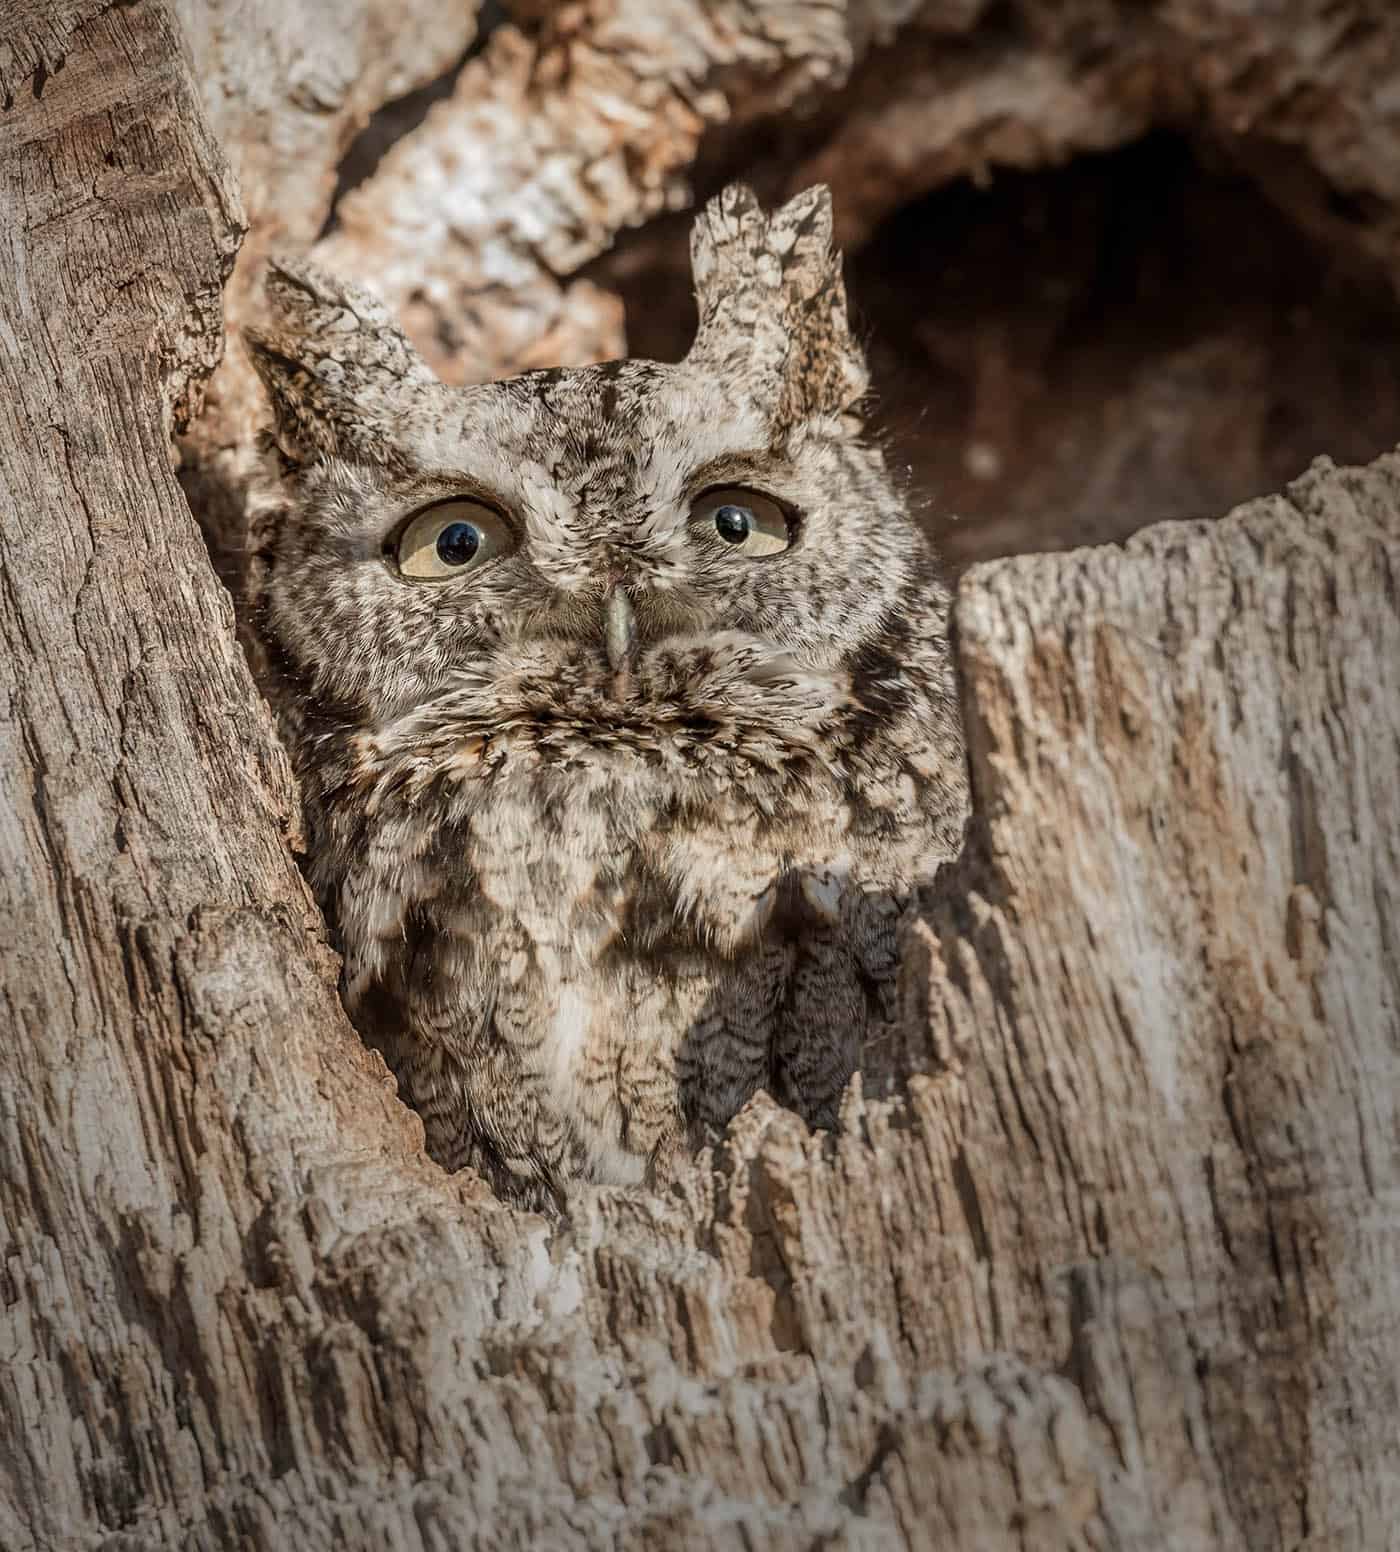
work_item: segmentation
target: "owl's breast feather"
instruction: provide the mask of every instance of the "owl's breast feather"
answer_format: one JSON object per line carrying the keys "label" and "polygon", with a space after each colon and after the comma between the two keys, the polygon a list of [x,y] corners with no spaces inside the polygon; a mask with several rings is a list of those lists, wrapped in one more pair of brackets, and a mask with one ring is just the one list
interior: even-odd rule
{"label": "owl's breast feather", "polygon": [[553,642],[506,662],[498,656],[455,674],[443,692],[360,739],[359,761],[364,777],[381,792],[390,782],[408,802],[448,782],[493,792],[519,779],[562,777],[578,787],[632,792],[648,783],[675,799],[738,786],[766,811],[808,801],[818,788],[837,786],[838,726],[853,707],[849,673],[805,666],[771,643],[731,631],[707,640],[665,640],[639,655],[623,696],[603,657]]}

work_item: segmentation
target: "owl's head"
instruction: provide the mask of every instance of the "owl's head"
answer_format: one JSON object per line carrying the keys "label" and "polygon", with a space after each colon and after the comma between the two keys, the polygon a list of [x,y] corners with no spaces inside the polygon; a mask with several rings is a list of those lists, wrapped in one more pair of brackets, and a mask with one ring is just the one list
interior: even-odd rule
{"label": "owl's head", "polygon": [[931,584],[924,547],[855,412],[868,378],[848,320],[826,189],[809,189],[769,216],[737,185],[717,197],[696,221],[691,251],[700,322],[693,348],[678,365],[626,360],[461,388],[438,382],[384,308],[369,295],[298,262],[274,265],[268,287],[273,322],[248,340],[273,406],[282,495],[261,542],[262,578],[254,593],[263,631],[304,691],[365,728],[423,715],[425,706],[559,750],[559,724],[606,726],[613,740],[683,704],[692,716],[751,717],[771,735],[775,719],[811,729],[850,702],[856,661],[877,661],[912,592]]}

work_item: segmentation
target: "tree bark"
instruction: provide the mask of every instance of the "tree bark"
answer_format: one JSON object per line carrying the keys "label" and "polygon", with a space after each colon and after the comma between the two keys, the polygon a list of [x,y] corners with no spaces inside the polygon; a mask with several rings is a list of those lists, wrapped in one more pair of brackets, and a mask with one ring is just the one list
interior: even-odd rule
{"label": "tree bark", "polygon": [[905,1036],[872,1058],[831,1138],[760,1098],[669,1197],[602,1191],[560,1225],[501,1208],[471,1176],[446,1177],[422,1156],[420,1127],[339,1009],[334,961],[295,865],[295,794],[171,463],[169,445],[221,351],[220,291],[236,252],[241,215],[171,14],[155,0],[13,10],[0,49],[6,262],[0,269],[0,584],[0,975],[8,1076],[0,1089],[0,1542],[9,1549],[659,1547],[1385,1547],[1400,1513],[1395,1461],[1400,1154],[1400,458],[1342,472],[1322,462],[1286,492],[1214,523],[1157,527],[1127,546],[976,567],[962,579],[955,618],[978,823],[965,857],[931,889],[904,949]]}

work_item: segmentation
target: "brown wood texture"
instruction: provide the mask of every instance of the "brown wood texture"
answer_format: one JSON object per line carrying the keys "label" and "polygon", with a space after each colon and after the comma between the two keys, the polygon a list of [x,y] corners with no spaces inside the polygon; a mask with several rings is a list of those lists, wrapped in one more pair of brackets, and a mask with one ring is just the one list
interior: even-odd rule
{"label": "brown wood texture", "polygon": [[1389,1546],[1397,1518],[1397,1100],[1400,1096],[1400,458],[1345,472],[1321,463],[1283,494],[1212,523],[1153,528],[1127,546],[980,566],[962,580],[956,622],[979,821],[964,861],[937,885],[905,946],[903,1041],[875,1055],[831,1139],[760,1099],[672,1196],[600,1192],[560,1225],[499,1208],[470,1177],[447,1178],[421,1156],[421,1130],[340,1013],[333,960],[294,864],[294,800],[284,761],[234,639],[232,615],[171,470],[170,435],[220,354],[220,290],[238,246],[239,208],[170,13],[154,0],[106,4],[17,7],[4,19],[0,300],[0,1040],[0,1544],[14,1552],[508,1548],[1363,1548]]}

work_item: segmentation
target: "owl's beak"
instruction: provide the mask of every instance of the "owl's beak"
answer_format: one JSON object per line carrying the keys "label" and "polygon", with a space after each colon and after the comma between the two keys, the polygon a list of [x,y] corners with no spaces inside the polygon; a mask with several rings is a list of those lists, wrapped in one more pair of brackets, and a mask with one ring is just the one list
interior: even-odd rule
{"label": "owl's beak", "polygon": [[628,594],[615,587],[607,597],[604,609],[605,642],[609,665],[614,675],[614,693],[621,699],[629,690],[637,638],[635,615]]}

